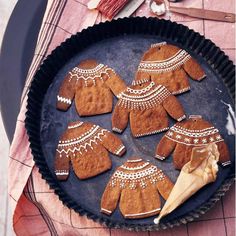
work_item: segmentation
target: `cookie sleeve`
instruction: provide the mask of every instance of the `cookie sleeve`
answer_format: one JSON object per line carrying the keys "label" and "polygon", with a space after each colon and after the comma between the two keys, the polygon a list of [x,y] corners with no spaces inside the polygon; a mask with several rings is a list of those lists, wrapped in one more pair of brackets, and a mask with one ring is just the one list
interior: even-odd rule
{"label": "cookie sleeve", "polygon": [[121,78],[113,69],[109,68],[107,68],[105,76],[107,76],[106,80],[105,81],[106,85],[110,88],[114,95],[116,96],[126,89],[126,85],[124,81]]}
{"label": "cookie sleeve", "polygon": [[167,157],[172,153],[176,146],[176,141],[170,137],[168,135],[174,132],[170,131],[168,131],[162,138],[158,144],[156,148],[155,157],[156,158],[160,160],[164,160]]}
{"label": "cookie sleeve", "polygon": [[112,114],[112,129],[113,131],[118,133],[122,133],[127,126],[128,125],[129,115],[129,110],[116,104],[116,105]]}
{"label": "cookie sleeve", "polygon": [[121,189],[118,181],[115,180],[117,179],[112,178],[107,185],[104,192],[102,196],[101,203],[101,212],[110,216],[117,206],[121,193]]}
{"label": "cookie sleeve", "polygon": [[126,150],[124,145],[120,139],[115,135],[112,133],[108,131],[105,131],[105,135],[102,138],[102,145],[110,152],[118,156],[122,156],[125,152]]}
{"label": "cookie sleeve", "polygon": [[165,175],[162,171],[163,170],[159,170],[157,178],[158,178],[157,184],[156,184],[158,191],[165,200],[169,197],[170,193],[172,190],[174,185],[171,180],[170,180],[168,176]]}
{"label": "cookie sleeve", "polygon": [[196,61],[196,60],[191,57],[184,63],[183,68],[188,75],[194,80],[200,81],[206,77],[205,73],[201,67]]}
{"label": "cookie sleeve", "polygon": [[181,104],[178,100],[174,95],[170,94],[162,103],[164,108],[170,116],[174,119],[178,121],[181,121],[186,118],[185,113]]}
{"label": "cookie sleeve", "polygon": [[219,159],[220,164],[224,167],[231,165],[230,154],[228,147],[224,141],[223,140],[219,142],[216,142],[216,144],[218,148],[220,154]]}
{"label": "cookie sleeve", "polygon": [[69,157],[62,149],[58,148],[57,148],[56,152],[55,161],[54,166],[55,164],[55,174],[58,180],[66,180],[68,178],[69,174]]}
{"label": "cookie sleeve", "polygon": [[71,78],[70,74],[68,74],[63,81],[59,90],[59,92],[57,96],[57,106],[56,104],[57,109],[65,111],[71,106],[73,99],[75,95],[75,91],[76,79],[72,78]]}

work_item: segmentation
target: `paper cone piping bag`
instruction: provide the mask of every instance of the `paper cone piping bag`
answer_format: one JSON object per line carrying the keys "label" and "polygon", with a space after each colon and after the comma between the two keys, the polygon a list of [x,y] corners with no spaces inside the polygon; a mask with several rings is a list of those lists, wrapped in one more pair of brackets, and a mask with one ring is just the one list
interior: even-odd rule
{"label": "paper cone piping bag", "polygon": [[195,193],[200,189],[207,184],[216,180],[218,169],[217,163],[219,159],[219,154],[217,146],[214,142],[208,145],[203,147],[197,147],[193,148],[190,161],[184,165],[171,192],[160,213],[158,217],[154,219],[154,224],[159,224],[161,218],[162,218],[174,210],[188,199]]}

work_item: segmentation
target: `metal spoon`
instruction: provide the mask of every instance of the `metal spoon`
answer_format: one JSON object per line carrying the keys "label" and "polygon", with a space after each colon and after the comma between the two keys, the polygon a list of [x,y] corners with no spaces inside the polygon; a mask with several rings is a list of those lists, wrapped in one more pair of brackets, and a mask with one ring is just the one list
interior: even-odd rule
{"label": "metal spoon", "polygon": [[155,14],[159,16],[164,15],[167,11],[179,13],[185,15],[186,15],[197,18],[224,22],[228,22],[235,23],[235,15],[236,14],[217,11],[207,10],[204,9],[192,8],[177,7],[169,6],[167,9],[167,5],[165,1],[166,0],[151,0],[149,6],[151,11]]}

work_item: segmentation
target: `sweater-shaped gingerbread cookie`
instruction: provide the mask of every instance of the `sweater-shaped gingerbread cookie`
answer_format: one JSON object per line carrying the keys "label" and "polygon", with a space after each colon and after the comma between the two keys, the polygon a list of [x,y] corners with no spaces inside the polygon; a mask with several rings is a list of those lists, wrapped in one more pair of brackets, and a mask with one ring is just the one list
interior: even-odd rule
{"label": "sweater-shaped gingerbread cookie", "polygon": [[152,81],[148,81],[144,83],[139,85],[133,85],[129,87],[123,92],[118,96],[119,98],[112,115],[112,130],[121,133],[125,129],[128,123],[128,120],[130,120],[130,126],[133,137],[139,137],[153,134],[161,132],[168,129],[168,117],[167,113],[173,118],[179,121],[185,118],[185,115],[182,106],[174,95],[171,94],[165,87],[161,85],[157,85]]}
{"label": "sweater-shaped gingerbread cookie", "polygon": [[231,163],[230,156],[228,148],[218,130],[213,125],[206,121],[202,119],[202,117],[198,115],[191,115],[187,120],[180,122],[176,123],[163,137],[159,143],[156,148],[156,158],[163,160],[167,157],[173,152],[173,159],[174,165],[176,169],[181,169],[186,163],[190,161],[193,147],[199,147],[207,145],[214,142],[217,146],[220,154],[219,160],[222,164],[222,166],[226,166]]}
{"label": "sweater-shaped gingerbread cookie", "polygon": [[120,200],[119,207],[122,214],[125,218],[143,218],[158,214],[161,209],[161,203],[158,191],[166,201],[173,187],[173,184],[167,176],[159,169],[155,166],[148,162],[146,162],[139,158],[134,158],[129,160],[115,171],[106,187],[101,200],[101,212],[110,215],[115,209]]}
{"label": "sweater-shaped gingerbread cookie", "polygon": [[133,84],[143,83],[141,82],[150,76],[152,80],[158,84],[164,85],[172,94],[179,94],[184,92],[190,90],[190,85],[188,79],[188,75],[194,80],[199,81],[205,77],[205,74],[198,63],[185,51],[173,45],[164,42],[160,43],[154,44],[145,52],[138,67],[135,79]]}
{"label": "sweater-shaped gingerbread cookie", "polygon": [[103,64],[99,64],[94,60],[86,60],[81,62],[78,66],[72,69],[67,75],[63,81],[58,93],[57,98],[57,109],[65,111],[71,106],[73,99],[75,102],[75,106],[77,111],[80,116],[86,116],[102,114],[107,113],[112,111],[113,95],[117,95],[126,88],[124,81],[116,74],[114,70]]}
{"label": "sweater-shaped gingerbread cookie", "polygon": [[125,147],[119,138],[107,130],[100,127],[91,123],[78,121],[69,123],[67,130],[63,133],[60,139],[56,150],[55,165],[55,174],[59,180],[67,180],[69,173],[69,167],[70,161],[76,175],[81,179],[86,179],[97,175],[111,168],[111,161],[108,154],[108,151],[118,156],[122,156],[125,151]]}

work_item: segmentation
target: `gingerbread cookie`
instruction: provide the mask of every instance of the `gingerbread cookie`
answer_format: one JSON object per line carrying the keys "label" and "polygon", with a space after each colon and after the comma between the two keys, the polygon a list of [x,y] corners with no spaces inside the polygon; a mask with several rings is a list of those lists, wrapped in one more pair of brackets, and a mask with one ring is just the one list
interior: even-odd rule
{"label": "gingerbread cookie", "polygon": [[174,95],[171,94],[164,86],[160,85],[156,85],[154,82],[147,79],[143,84],[137,85],[133,85],[129,87],[123,92],[118,96],[119,98],[112,115],[112,130],[121,133],[125,129],[128,123],[128,120],[130,120],[131,131],[134,137],[139,137],[153,134],[161,132],[168,129],[168,118],[167,113],[173,118],[179,121],[185,118],[185,115],[182,106]]}
{"label": "gingerbread cookie", "polygon": [[116,207],[119,201],[119,207],[122,214],[125,218],[135,219],[136,218],[143,218],[158,214],[161,209],[161,203],[158,191],[166,201],[173,187],[173,184],[167,176],[159,169],[155,166],[148,162],[146,162],[139,158],[131,158],[126,163],[121,166],[115,171],[106,187],[101,200],[101,212],[108,215],[112,214]]}
{"label": "gingerbread cookie", "polygon": [[91,123],[78,121],[69,123],[67,130],[63,133],[60,139],[56,150],[55,165],[55,171],[56,177],[60,180],[67,180],[69,173],[69,167],[70,161],[76,175],[81,179],[86,179],[97,175],[110,169],[112,165],[109,156],[108,151],[118,156],[122,156],[125,151],[125,147],[120,139],[113,134],[107,130],[102,128],[97,125]]}
{"label": "gingerbread cookie", "polygon": [[161,43],[153,44],[144,54],[138,67],[135,79],[133,83],[134,84],[142,83],[143,79],[150,77],[155,83],[163,85],[173,94],[179,94],[184,92],[190,90],[190,85],[188,80],[188,76],[194,80],[201,81],[205,76],[205,74],[198,63],[185,51],[173,45],[163,42]]}
{"label": "gingerbread cookie", "polygon": [[167,157],[173,152],[173,157],[174,165],[176,169],[181,169],[186,163],[190,161],[191,154],[194,147],[198,147],[205,146],[213,142],[217,144],[220,155],[219,160],[222,164],[222,166],[226,166],[231,164],[229,150],[218,130],[211,124],[203,119],[198,115],[189,116],[189,119],[181,122],[176,123],[163,137],[157,146],[156,151],[156,158],[163,160]]}
{"label": "gingerbread cookie", "polygon": [[113,69],[103,64],[99,64],[94,60],[86,60],[81,62],[78,66],[72,69],[67,75],[63,81],[57,96],[57,108],[61,110],[65,111],[71,106],[73,99],[75,102],[76,110],[80,116],[88,116],[102,114],[107,113],[112,111],[113,95],[117,95],[127,87],[124,82]]}

